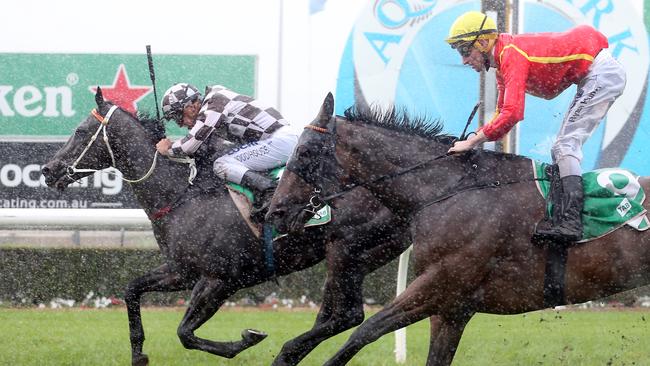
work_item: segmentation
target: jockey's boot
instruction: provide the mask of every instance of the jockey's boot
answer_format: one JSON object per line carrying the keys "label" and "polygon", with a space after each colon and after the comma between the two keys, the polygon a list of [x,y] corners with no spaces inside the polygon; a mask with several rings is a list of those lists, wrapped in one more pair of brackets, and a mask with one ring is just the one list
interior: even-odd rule
{"label": "jockey's boot", "polygon": [[[544,209],[545,215],[543,219],[538,223],[536,224],[532,239],[533,243],[543,246],[548,238],[541,234],[549,232],[557,223],[559,219],[559,211],[557,208],[561,207],[562,197],[562,184],[559,175],[559,169],[557,164],[553,164],[546,167],[546,172],[550,182],[549,192],[546,200]],[[549,214],[547,206],[550,202],[555,209]]]}
{"label": "jockey's boot", "polygon": [[258,222],[262,222],[270,203],[270,201],[277,185],[277,181],[267,177],[255,171],[249,170],[243,175],[241,183],[244,185],[252,189],[254,194],[255,198],[250,215],[252,219]]}
{"label": "jockey's boot", "polygon": [[582,237],[583,226],[582,225],[582,211],[584,200],[582,177],[577,175],[572,175],[561,178],[562,192],[560,202],[554,202],[553,226],[549,228],[539,227],[536,228],[535,236],[542,237],[546,240],[555,242],[570,243],[579,241]]}

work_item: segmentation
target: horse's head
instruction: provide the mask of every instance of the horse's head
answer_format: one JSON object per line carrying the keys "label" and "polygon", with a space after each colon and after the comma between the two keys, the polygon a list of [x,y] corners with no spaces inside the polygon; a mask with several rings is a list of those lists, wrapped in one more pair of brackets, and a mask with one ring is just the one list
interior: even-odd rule
{"label": "horse's head", "polygon": [[[345,111],[345,117],[333,117],[334,102],[333,97],[330,93],[325,99],[318,116],[311,124],[307,125],[288,163],[267,215],[267,222],[275,226],[280,232],[300,230],[304,222],[323,201],[333,199],[354,186],[362,186],[373,192],[384,204],[393,207],[395,213],[407,207],[412,198],[408,194],[396,196],[386,192],[393,192],[392,185],[399,186],[403,192],[408,192],[411,185],[421,186],[421,181],[432,181],[433,175],[453,180],[455,176],[434,174],[431,166],[445,160],[449,148],[454,141],[453,137],[442,133],[442,124],[424,117],[410,117],[406,111],[395,108],[351,108]],[[419,169],[428,164],[429,169]]]}
{"label": "horse's head", "polygon": [[267,222],[273,225],[281,232],[299,232],[303,230],[304,224],[324,203],[320,200],[321,194],[332,191],[334,185],[338,186],[336,174],[336,160],[334,155],[336,147],[336,119],[333,115],[334,107],[334,98],[330,92],[325,99],[318,115],[311,124],[306,126],[291,157],[287,163],[287,169],[283,174],[272,200],[267,217]]}
{"label": "horse's head", "polygon": [[78,126],[65,144],[45,166],[41,169],[47,185],[62,190],[70,184],[86,176],[92,174],[92,170],[99,170],[114,166],[117,152],[112,151],[109,140],[116,139],[122,133],[120,125],[125,125],[122,121],[131,122],[137,119],[104,99],[100,88],[98,86],[95,98],[97,106]]}

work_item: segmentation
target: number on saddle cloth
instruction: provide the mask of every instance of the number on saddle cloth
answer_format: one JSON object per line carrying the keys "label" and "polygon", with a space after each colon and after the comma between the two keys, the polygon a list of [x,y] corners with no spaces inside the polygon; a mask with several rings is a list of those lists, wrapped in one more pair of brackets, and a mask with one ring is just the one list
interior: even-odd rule
{"label": "number on saddle cloth", "polygon": [[[625,225],[630,226],[640,231],[647,230],[650,226],[645,209],[642,205],[645,198],[645,193],[638,182],[639,176],[631,171],[620,168],[607,168],[587,172],[582,175],[585,201],[582,214],[583,224],[583,239],[579,242],[586,242],[604,236]],[[550,183],[546,170],[548,164],[534,161],[536,177],[545,180],[537,180],[538,189],[545,199],[550,192]]]}

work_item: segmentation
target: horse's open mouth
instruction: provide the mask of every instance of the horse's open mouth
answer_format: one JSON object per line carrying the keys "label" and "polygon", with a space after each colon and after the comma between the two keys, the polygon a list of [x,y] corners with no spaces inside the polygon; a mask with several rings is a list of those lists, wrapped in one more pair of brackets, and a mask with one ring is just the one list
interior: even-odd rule
{"label": "horse's open mouth", "polygon": [[64,191],[67,186],[75,181],[75,180],[71,178],[67,175],[64,175],[57,178],[50,176],[51,177],[46,176],[45,181],[46,185],[51,188],[54,188],[60,191]]}
{"label": "horse's open mouth", "polygon": [[75,181],[75,180],[66,174],[66,170],[64,165],[55,168],[49,164],[42,169],[42,173],[45,178],[45,182],[47,186],[51,188],[55,188],[60,191],[63,191],[67,186]]}

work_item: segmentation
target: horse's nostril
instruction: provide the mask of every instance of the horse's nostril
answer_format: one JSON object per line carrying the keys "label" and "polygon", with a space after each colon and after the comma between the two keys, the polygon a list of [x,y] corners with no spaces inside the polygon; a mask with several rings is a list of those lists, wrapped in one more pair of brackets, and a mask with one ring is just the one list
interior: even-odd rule
{"label": "horse's nostril", "polygon": [[41,171],[42,174],[45,175],[49,174],[50,173],[50,169],[47,167],[43,167]]}

